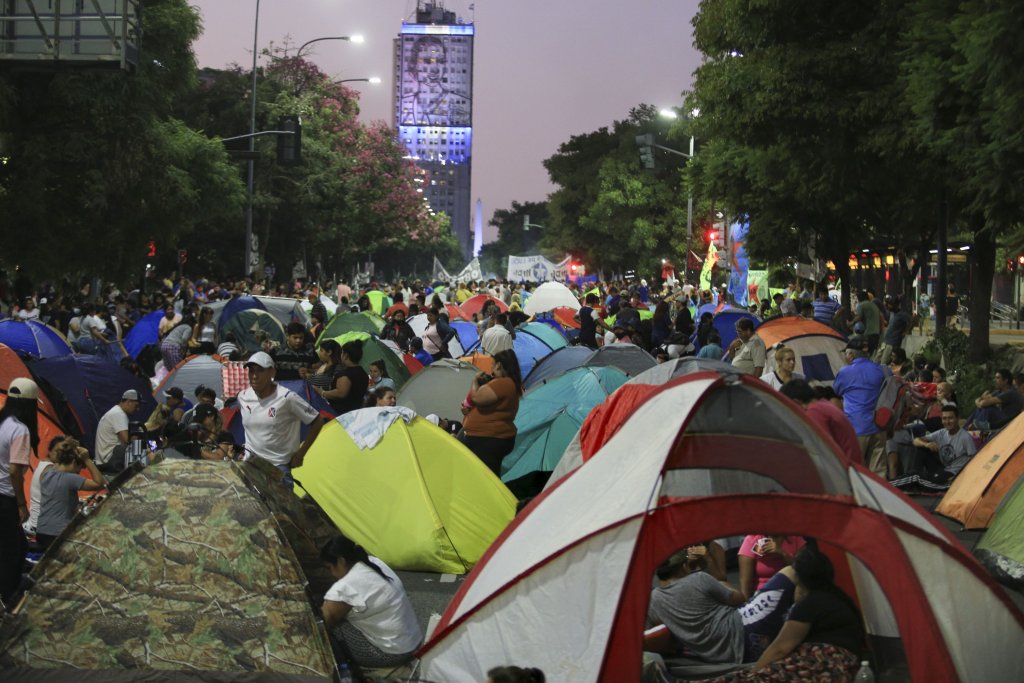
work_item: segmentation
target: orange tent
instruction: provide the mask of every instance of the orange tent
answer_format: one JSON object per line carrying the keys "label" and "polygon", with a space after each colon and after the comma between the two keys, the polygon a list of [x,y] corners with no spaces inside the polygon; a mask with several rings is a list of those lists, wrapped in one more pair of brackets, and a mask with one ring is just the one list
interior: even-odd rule
{"label": "orange tent", "polygon": [[968,529],[983,529],[988,527],[999,504],[1024,473],[1024,414],[1021,414],[1002,429],[978,452],[957,476],[935,510],[938,513],[961,522]]}
{"label": "orange tent", "polygon": [[794,351],[797,361],[796,371],[800,373],[809,381],[820,384],[831,384],[839,370],[846,364],[843,353],[847,341],[839,332],[828,326],[813,320],[800,317],[783,317],[766,321],[757,327],[755,334],[762,340],[768,350],[765,372],[772,372],[775,368],[775,355],[771,350],[782,344]]}
{"label": "orange tent", "polygon": [[833,337],[845,341],[844,336],[834,329],[817,321],[797,316],[773,318],[762,323],[756,330],[757,335],[764,343],[766,348],[770,348],[781,342],[804,336],[815,335],[823,335]]}
{"label": "orange tent", "polygon": [[474,353],[470,355],[461,357],[459,360],[473,365],[483,372],[488,373],[493,372],[493,365],[494,361],[492,356],[481,353]]}
{"label": "orange tent", "polygon": [[[48,456],[48,445],[53,438],[64,434],[63,429],[51,418],[40,410],[37,419],[37,424],[39,439],[38,458],[36,453],[32,452],[30,470],[25,474],[24,485],[25,499],[29,501],[32,476],[38,466],[40,457],[44,459]],[[5,405],[7,397],[5,393],[0,393],[0,409]],[[88,476],[87,470],[82,476]]]}
{"label": "orange tent", "polygon": [[[25,364],[15,351],[4,344],[0,344],[0,389],[6,391],[13,379],[20,378],[26,378],[35,380]],[[40,390],[39,395],[40,410],[46,413],[53,421],[57,423],[56,412],[53,405],[44,392]]]}

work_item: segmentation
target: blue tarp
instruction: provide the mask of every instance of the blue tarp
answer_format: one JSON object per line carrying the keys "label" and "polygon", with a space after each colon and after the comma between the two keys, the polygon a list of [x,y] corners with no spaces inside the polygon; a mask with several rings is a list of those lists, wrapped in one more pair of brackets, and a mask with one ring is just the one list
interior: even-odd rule
{"label": "blue tarp", "polygon": [[140,395],[140,404],[138,410],[128,418],[133,422],[144,423],[156,407],[149,382],[132,374],[117,363],[98,356],[84,355],[71,355],[33,361],[28,366],[33,375],[45,381],[44,388],[55,403],[66,403],[76,417],[82,432],[82,445],[94,452],[96,429],[100,419],[109,409],[120,402],[122,394],[129,389],[135,389]]}
{"label": "blue tarp", "polygon": [[126,351],[131,358],[136,359],[146,345],[158,343],[159,338],[158,330],[160,321],[165,315],[163,310],[155,310],[142,317],[129,331],[123,342]]}

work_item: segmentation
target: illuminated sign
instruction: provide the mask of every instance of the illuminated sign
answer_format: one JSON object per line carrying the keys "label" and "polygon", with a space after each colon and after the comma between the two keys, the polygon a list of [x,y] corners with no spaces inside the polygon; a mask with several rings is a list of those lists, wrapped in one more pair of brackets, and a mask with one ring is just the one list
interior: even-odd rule
{"label": "illuminated sign", "polygon": [[398,126],[399,141],[404,145],[409,155],[422,160],[456,164],[466,163],[470,160],[472,145],[472,129],[468,127],[450,127]]}
{"label": "illuminated sign", "polygon": [[[396,77],[397,91],[396,104],[396,121],[401,126],[470,126],[472,111],[472,87],[473,37],[440,33],[406,34],[407,25],[398,41]],[[460,26],[418,26],[422,28],[453,29]]]}
{"label": "illuminated sign", "polygon": [[474,35],[474,25],[470,24],[446,25],[403,24],[400,34],[425,35],[449,35],[470,36]]}

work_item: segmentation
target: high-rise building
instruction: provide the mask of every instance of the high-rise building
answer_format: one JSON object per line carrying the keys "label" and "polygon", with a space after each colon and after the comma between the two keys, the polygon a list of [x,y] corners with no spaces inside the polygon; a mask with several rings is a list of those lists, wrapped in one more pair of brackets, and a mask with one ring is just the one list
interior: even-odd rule
{"label": "high-rise building", "polygon": [[393,101],[394,123],[400,141],[424,173],[424,196],[433,211],[446,213],[450,218],[452,228],[468,260],[473,247],[470,183],[472,150],[472,93],[474,24],[464,22],[438,0],[418,0],[414,21],[404,21],[394,45],[394,80]]}

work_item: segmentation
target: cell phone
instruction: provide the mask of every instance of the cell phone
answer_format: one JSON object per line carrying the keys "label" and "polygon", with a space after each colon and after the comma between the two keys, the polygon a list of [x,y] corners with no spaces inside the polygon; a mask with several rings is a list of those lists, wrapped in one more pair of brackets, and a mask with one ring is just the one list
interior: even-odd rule
{"label": "cell phone", "polygon": [[158,446],[157,442],[150,439],[147,443],[148,447],[151,452],[155,452],[157,450]]}

